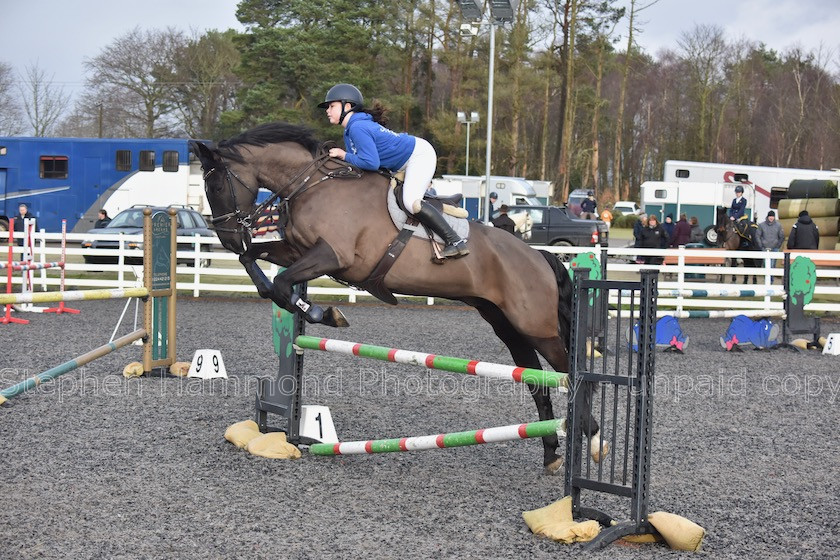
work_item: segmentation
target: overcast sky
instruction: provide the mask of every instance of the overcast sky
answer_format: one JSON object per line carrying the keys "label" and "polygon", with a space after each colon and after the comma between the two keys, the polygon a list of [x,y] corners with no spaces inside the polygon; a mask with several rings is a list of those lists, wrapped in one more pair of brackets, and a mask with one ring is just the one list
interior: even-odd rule
{"label": "overcast sky", "polygon": [[[100,53],[101,49],[136,26],[145,29],[175,27],[187,32],[191,30],[242,28],[235,18],[236,0],[145,0],[141,2],[118,0],[0,0],[0,61],[10,64],[20,73],[29,64],[36,63],[70,94],[76,94],[84,85],[83,61]],[[712,24],[722,27],[733,39],[744,38],[760,41],[780,51],[797,44],[809,51],[821,45],[834,53],[833,60],[840,60],[837,54],[840,43],[840,0],[661,0],[639,14],[639,44],[653,56],[661,48],[676,48],[679,36],[693,28],[695,24]],[[642,6],[651,0],[638,0]]]}

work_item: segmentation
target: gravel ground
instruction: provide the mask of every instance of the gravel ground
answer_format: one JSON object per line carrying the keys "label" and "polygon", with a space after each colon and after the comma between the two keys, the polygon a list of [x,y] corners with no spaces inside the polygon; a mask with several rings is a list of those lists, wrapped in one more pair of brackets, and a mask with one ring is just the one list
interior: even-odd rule
{"label": "gravel ground", "polygon": [[[581,545],[562,545],[530,534],[520,513],[546,505],[562,496],[562,478],[543,475],[539,440],[426,452],[333,458],[304,457],[296,462],[255,458],[223,440],[228,425],[252,417],[256,376],[273,375],[277,364],[271,346],[269,305],[261,301],[180,299],[178,313],[178,358],[188,362],[196,348],[221,349],[230,380],[122,379],[122,367],[139,356],[139,348],[125,348],[0,407],[0,543],[0,558],[233,558],[410,557],[539,558],[580,557]],[[724,353],[717,342],[728,320],[690,320],[682,323],[692,342],[685,355],[657,352],[650,510],[679,513],[708,530],[700,558],[834,558],[840,511],[840,459],[833,434],[840,420],[838,358],[792,351]],[[531,421],[535,416],[532,400],[517,386],[314,352],[306,356],[306,402],[329,405],[339,434],[345,440],[437,433]],[[506,363],[510,358],[477,314],[463,307],[399,307],[345,306],[352,327],[339,331],[310,326],[309,334]],[[5,387],[102,344],[109,337],[122,306],[115,302],[81,302],[82,316],[30,316],[30,325],[0,325],[0,383]],[[657,545],[616,544],[586,557],[630,559],[699,557]],[[554,409],[564,416],[565,399],[560,395]],[[840,331],[840,323],[825,323],[824,332]]]}

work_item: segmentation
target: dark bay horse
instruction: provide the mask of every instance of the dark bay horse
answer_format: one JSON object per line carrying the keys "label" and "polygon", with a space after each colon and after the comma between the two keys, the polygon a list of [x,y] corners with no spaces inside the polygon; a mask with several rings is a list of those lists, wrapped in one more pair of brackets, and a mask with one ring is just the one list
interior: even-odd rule
{"label": "dark bay horse", "polygon": [[[757,226],[751,222],[744,220],[746,226],[740,232],[736,223],[731,220],[727,220],[724,230],[723,242],[722,245],[725,249],[735,251],[759,251],[757,239]],[[743,258],[743,264],[745,268],[757,268],[761,266],[761,259]],[[745,270],[743,278],[743,284],[748,284],[748,275]],[[757,283],[757,277],[753,273],[752,278],[752,284]],[[736,283],[734,274],[731,282]],[[731,262],[735,259],[729,259]]]}
{"label": "dark bay horse", "polygon": [[[360,171],[326,156],[307,128],[277,123],[263,125],[211,147],[196,141],[190,147],[201,160],[207,194],[219,238],[225,248],[236,253],[263,298],[269,298],[285,309],[305,312],[307,320],[340,327],[348,324],[339,310],[331,308],[323,310],[293,294],[293,286],[326,275],[363,288],[397,232],[386,207],[389,179],[377,173]],[[478,223],[469,224],[469,255],[456,260],[447,259],[442,265],[431,262],[430,241],[412,237],[384,279],[384,287],[392,293],[445,298],[464,302],[477,310],[509,350],[516,366],[541,369],[538,353],[557,371],[568,372],[572,283],[566,270],[552,254],[538,252],[507,232]],[[254,206],[259,187],[274,192],[284,227],[283,240],[251,244],[249,230],[263,208]],[[548,387],[529,386],[541,420],[554,418]],[[564,461],[557,453],[557,436],[543,438],[545,468],[553,474]],[[286,267],[270,282],[255,263],[258,258]],[[593,417],[589,435],[594,437],[599,428]]]}

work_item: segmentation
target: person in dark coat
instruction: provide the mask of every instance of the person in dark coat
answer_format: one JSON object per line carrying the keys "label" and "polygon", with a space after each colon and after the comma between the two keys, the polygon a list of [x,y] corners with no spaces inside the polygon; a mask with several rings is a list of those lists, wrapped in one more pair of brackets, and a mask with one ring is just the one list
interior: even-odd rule
{"label": "person in dark coat", "polygon": [[19,212],[14,218],[14,230],[18,245],[23,246],[25,239],[25,220],[28,219],[32,220],[32,229],[33,233],[37,229],[34,215],[29,212],[28,205],[25,203],[19,203]]}
{"label": "person in dark coat", "polygon": [[514,235],[516,223],[508,216],[509,207],[505,204],[502,204],[499,209],[500,214],[490,222],[494,225],[494,227],[502,229]]}
{"label": "person in dark coat", "polygon": [[[639,247],[644,248],[665,248],[667,245],[668,237],[662,225],[658,223],[658,217],[654,214],[650,214],[647,219],[647,225],[642,229],[640,237],[640,243]],[[659,256],[644,256],[644,264],[661,264],[664,258]]]}
{"label": "person in dark coat", "polygon": [[815,250],[819,248],[819,231],[817,226],[812,220],[808,212],[804,209],[799,215],[797,222],[792,226],[788,240],[787,248],[792,249]]}
{"label": "person in dark coat", "polygon": [[664,223],[660,224],[668,236],[669,241],[673,235],[675,224],[673,221],[673,214],[668,214],[665,219]]}
{"label": "person in dark coat", "polygon": [[640,241],[642,229],[646,226],[647,220],[647,213],[642,213],[634,223],[633,226],[634,247],[640,247]]}
{"label": "person in dark coat", "polygon": [[98,218],[95,223],[94,227],[97,229],[104,228],[111,222],[111,218],[108,215],[106,209],[100,209],[98,214]]}
{"label": "person in dark coat", "polygon": [[595,200],[593,191],[588,191],[587,196],[588,197],[581,202],[581,211],[580,218],[585,219],[597,219],[597,215],[596,210],[597,205]]}
{"label": "person in dark coat", "polygon": [[683,213],[675,226],[671,236],[669,246],[672,247],[677,247],[688,244],[691,238],[691,227],[688,223],[686,214]]}
{"label": "person in dark coat", "polygon": [[690,243],[703,243],[704,239],[704,233],[703,229],[699,224],[698,218],[696,216],[692,216],[690,220]]}

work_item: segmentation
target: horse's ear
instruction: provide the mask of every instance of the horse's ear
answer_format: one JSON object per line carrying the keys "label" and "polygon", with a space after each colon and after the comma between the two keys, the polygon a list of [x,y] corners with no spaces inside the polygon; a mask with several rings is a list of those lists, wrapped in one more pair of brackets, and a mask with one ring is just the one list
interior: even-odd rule
{"label": "horse's ear", "polygon": [[191,151],[199,158],[202,163],[202,166],[206,169],[212,168],[216,160],[214,152],[206,145],[203,142],[192,140],[189,143]]}

